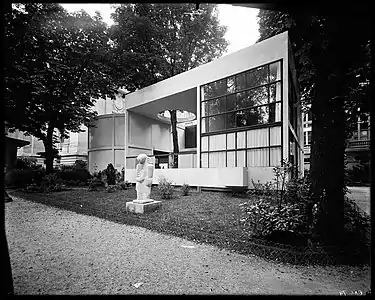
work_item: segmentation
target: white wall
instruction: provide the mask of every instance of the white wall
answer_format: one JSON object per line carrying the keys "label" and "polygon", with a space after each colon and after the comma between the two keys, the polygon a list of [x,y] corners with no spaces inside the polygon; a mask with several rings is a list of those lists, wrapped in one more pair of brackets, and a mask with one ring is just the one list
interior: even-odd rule
{"label": "white wall", "polygon": [[152,150],[153,149],[161,151],[171,151],[170,125],[129,111],[129,131],[128,138],[129,146],[134,146]]}
{"label": "white wall", "polygon": [[[247,184],[247,173],[246,168],[226,168],[198,169],[194,168],[178,169],[154,169],[153,184],[158,184],[160,176],[163,176],[167,179],[173,181],[175,185],[180,185],[187,183],[192,186],[219,187],[224,187],[230,185],[236,185],[243,186]],[[135,170],[126,169],[126,177],[129,182],[135,182]]]}

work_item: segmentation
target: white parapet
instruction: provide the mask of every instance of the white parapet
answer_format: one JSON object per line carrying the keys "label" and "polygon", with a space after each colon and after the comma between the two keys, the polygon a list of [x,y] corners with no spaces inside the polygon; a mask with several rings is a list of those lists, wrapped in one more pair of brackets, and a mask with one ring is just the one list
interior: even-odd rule
{"label": "white parapet", "polygon": [[[164,176],[167,179],[171,181],[176,185],[182,185],[186,183],[192,186],[212,187],[241,186],[248,186],[248,175],[247,168],[243,167],[235,167],[233,168],[202,168],[166,169],[155,169],[153,180],[153,184],[158,184],[160,177]],[[134,183],[135,181],[135,169],[126,169],[126,177],[129,182]]]}

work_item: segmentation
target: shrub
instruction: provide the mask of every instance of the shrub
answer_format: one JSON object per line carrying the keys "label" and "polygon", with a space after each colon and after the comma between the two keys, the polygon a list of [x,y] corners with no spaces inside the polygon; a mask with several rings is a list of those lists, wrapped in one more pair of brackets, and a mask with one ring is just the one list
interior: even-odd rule
{"label": "shrub", "polygon": [[117,186],[115,185],[109,185],[106,187],[106,191],[109,193],[115,192],[117,188]]}
{"label": "shrub", "polygon": [[247,202],[241,204],[241,209],[244,215],[241,219],[241,221],[247,230],[255,236],[260,237],[269,236],[276,232],[288,232],[300,235],[306,233],[307,226],[304,211],[298,204],[289,204],[283,203],[281,206],[277,205],[272,205],[267,199],[260,199],[253,203]]}
{"label": "shrub", "polygon": [[116,183],[119,183],[124,182],[124,177],[122,173],[116,170]]}
{"label": "shrub", "polygon": [[172,181],[168,181],[165,177],[161,176],[159,180],[158,189],[159,194],[160,194],[162,199],[168,199],[172,198],[173,194],[174,188],[172,184]]}
{"label": "shrub", "polygon": [[49,174],[44,177],[41,183],[41,190],[46,193],[53,192],[55,192],[63,190],[65,186],[62,184],[62,180],[61,179],[56,173],[51,173],[53,174]]}
{"label": "shrub", "polygon": [[16,169],[20,170],[31,169],[36,169],[37,167],[37,160],[36,158],[26,157],[18,157],[16,161],[15,168]]}
{"label": "shrub", "polygon": [[285,201],[289,203],[297,203],[306,202],[311,199],[310,194],[310,188],[311,184],[310,180],[308,176],[304,176],[303,178],[295,178],[290,180],[286,183],[285,192]]}
{"label": "shrub", "polygon": [[120,182],[116,184],[117,188],[117,189],[122,190],[126,190],[128,186],[127,187],[127,183],[122,181],[123,182]]}
{"label": "shrub", "polygon": [[369,249],[370,245],[371,237],[371,221],[370,217],[363,212],[361,212],[354,200],[345,197],[344,208],[344,227],[346,239],[348,242],[347,247],[356,248],[365,248]]}
{"label": "shrub", "polygon": [[107,167],[103,172],[104,172],[107,178],[107,181],[108,185],[115,185],[116,183],[116,176],[117,170],[113,167],[112,163],[109,163]]}
{"label": "shrub", "polygon": [[100,188],[104,186],[103,182],[99,179],[99,178],[95,177],[91,179],[90,178],[88,182],[89,186],[89,191],[96,191]]}
{"label": "shrub", "polygon": [[79,185],[80,181],[86,183],[91,177],[90,172],[89,174],[88,170],[82,169],[71,169],[67,168],[55,173],[60,177],[58,178],[60,178],[66,182],[75,183],[72,185]]}
{"label": "shrub", "polygon": [[86,170],[87,170],[87,162],[83,160],[76,160],[73,166],[74,169],[77,170],[81,169]]}
{"label": "shrub", "polygon": [[186,183],[184,183],[181,188],[182,194],[183,196],[187,196],[189,193],[190,189],[190,185]]}
{"label": "shrub", "polygon": [[7,187],[24,188],[28,185],[33,183],[40,184],[46,172],[42,169],[27,169],[21,170],[13,169],[6,173],[5,178],[5,184]]}
{"label": "shrub", "polygon": [[25,192],[28,193],[37,192],[41,192],[42,190],[41,186],[36,184],[35,181],[33,183],[26,185],[26,187],[24,189]]}

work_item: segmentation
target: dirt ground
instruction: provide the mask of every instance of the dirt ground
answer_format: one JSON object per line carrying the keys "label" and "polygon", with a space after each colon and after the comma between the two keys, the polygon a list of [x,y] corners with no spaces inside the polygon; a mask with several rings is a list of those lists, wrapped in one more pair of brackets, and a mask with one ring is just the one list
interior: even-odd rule
{"label": "dirt ground", "polygon": [[364,294],[370,289],[371,277],[370,267],[299,267],[268,262],[254,256],[246,256],[208,245],[196,244],[180,238],[160,234],[138,227],[123,225],[96,218],[54,208],[13,197],[14,201],[5,205],[5,223],[13,274],[15,294],[19,295],[32,294],[67,294],[72,295],[95,294],[250,294],[306,294]]}

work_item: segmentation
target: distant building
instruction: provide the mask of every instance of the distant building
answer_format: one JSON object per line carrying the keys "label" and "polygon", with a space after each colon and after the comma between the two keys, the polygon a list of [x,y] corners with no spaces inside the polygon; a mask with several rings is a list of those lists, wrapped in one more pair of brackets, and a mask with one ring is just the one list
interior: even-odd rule
{"label": "distant building", "polygon": [[[351,137],[347,142],[346,152],[347,158],[347,166],[352,181],[357,182],[369,183],[370,155],[370,114],[363,114],[358,117],[357,128],[353,133]],[[304,114],[303,121],[304,147],[304,166],[305,170],[310,170],[310,155],[312,124],[311,110]]]}
{"label": "distant building", "polygon": [[17,149],[20,148],[27,146],[30,142],[26,139],[24,139],[24,136],[18,131],[11,133],[8,131],[7,122],[5,122],[5,147],[4,160],[4,164],[6,171],[13,169],[15,166],[16,161],[17,157]]}
{"label": "distant building", "polygon": [[[65,139],[61,139],[60,143],[56,144],[57,149],[59,150],[60,160],[55,160],[55,164],[72,165],[77,160],[87,161],[88,149],[88,132],[87,127],[82,125],[83,132],[75,133],[69,131],[69,137]],[[38,164],[45,164],[45,160],[36,153],[45,151],[43,142],[34,136],[27,136],[22,132],[17,131],[17,135],[23,140],[28,141],[28,145],[18,149],[17,156],[24,157],[36,158]],[[93,110],[98,112],[99,115],[103,115],[115,113],[121,111],[121,107],[123,104],[122,94],[120,94],[116,100],[106,99],[108,100],[98,99]],[[57,129],[55,133],[58,133]]]}

